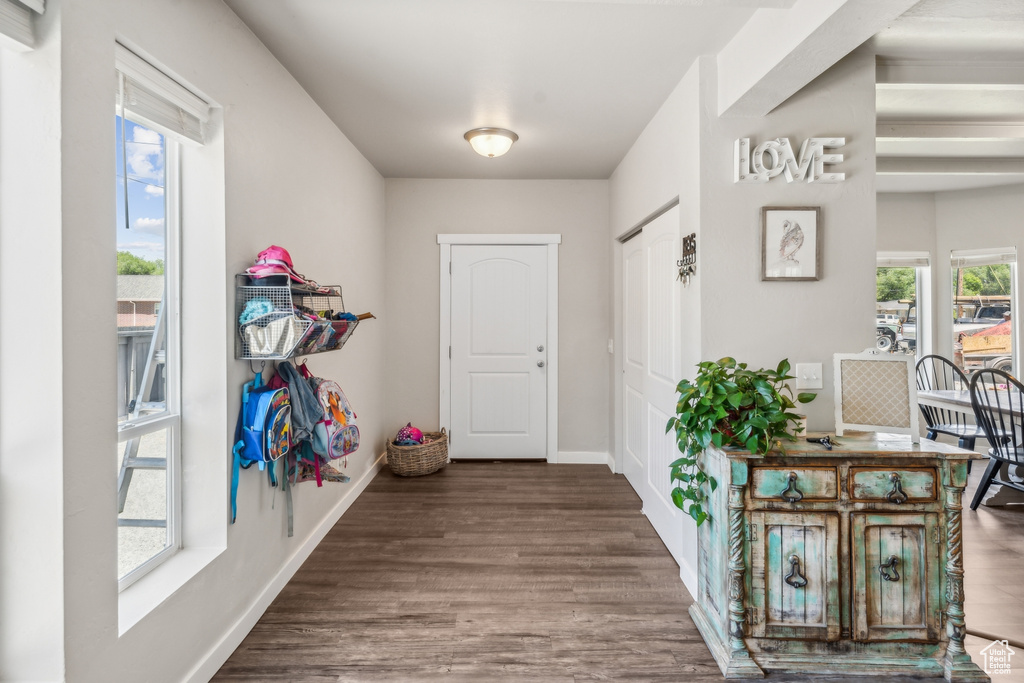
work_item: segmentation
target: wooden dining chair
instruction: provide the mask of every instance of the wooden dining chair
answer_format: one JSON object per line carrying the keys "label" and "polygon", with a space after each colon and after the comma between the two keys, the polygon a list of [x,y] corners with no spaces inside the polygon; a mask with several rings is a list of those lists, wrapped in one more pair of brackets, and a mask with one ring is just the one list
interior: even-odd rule
{"label": "wooden dining chair", "polygon": [[[958,447],[973,451],[977,438],[985,438],[985,434],[979,425],[969,423],[968,414],[964,412],[935,406],[919,404],[927,426],[926,438],[934,441],[939,434],[956,437]],[[916,364],[916,377],[918,391],[933,390],[968,391],[970,383],[963,371],[951,361],[943,356],[933,354],[922,357]],[[968,461],[968,472],[972,462]]]}
{"label": "wooden dining chair", "polygon": [[982,428],[991,446],[988,453],[990,460],[969,508],[976,510],[989,487],[994,483],[1024,492],[1024,483],[996,477],[1002,465],[1024,465],[1024,430],[1021,425],[1024,420],[1024,385],[1006,372],[995,369],[985,369],[975,372],[970,383],[971,402],[977,422]]}

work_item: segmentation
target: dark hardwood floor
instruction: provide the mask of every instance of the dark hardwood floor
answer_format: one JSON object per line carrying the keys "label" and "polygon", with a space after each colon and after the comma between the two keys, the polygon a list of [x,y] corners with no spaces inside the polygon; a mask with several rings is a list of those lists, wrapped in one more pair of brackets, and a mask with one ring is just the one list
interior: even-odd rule
{"label": "dark hardwood floor", "polygon": [[[320,544],[213,680],[322,682],[359,681],[721,681],[720,672],[686,612],[691,600],[680,579],[677,566],[640,510],[640,501],[624,477],[603,466],[460,462],[427,477],[401,478],[383,470]],[[976,513],[964,512],[968,627],[1020,640],[1024,625],[1019,576],[1024,566],[1024,510],[982,508]],[[843,680],[773,675],[769,681]],[[974,657],[989,640],[969,638]],[[1020,681],[1015,670],[1013,677],[999,676],[999,681]],[[1019,669],[1024,674],[1024,651]]]}

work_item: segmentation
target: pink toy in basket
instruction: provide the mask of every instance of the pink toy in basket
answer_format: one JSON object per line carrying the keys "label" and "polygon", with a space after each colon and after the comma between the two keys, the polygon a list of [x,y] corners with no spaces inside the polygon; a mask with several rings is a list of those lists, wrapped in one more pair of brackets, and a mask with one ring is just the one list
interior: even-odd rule
{"label": "pink toy in basket", "polygon": [[393,443],[397,445],[418,445],[423,443],[423,432],[409,423],[399,430]]}

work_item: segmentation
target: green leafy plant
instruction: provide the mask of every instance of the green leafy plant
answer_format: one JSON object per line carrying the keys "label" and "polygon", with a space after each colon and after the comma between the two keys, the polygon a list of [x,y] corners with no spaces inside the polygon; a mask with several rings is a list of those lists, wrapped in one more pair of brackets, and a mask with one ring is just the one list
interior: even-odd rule
{"label": "green leafy plant", "polygon": [[798,393],[794,399],[787,381],[792,379],[788,360],[782,360],[775,370],[765,369],[752,370],[729,356],[716,361],[705,361],[698,364],[698,372],[694,381],[684,380],[677,385],[679,396],[674,417],[670,418],[666,426],[666,432],[675,430],[677,445],[683,456],[671,463],[671,481],[676,483],[672,496],[674,504],[693,518],[698,526],[711,517],[704,506],[707,497],[705,486],[714,492],[718,482],[704,470],[701,455],[710,446],[744,448],[755,454],[766,454],[773,448],[785,452],[781,441],[796,441],[801,416],[793,411],[797,403],[808,403],[817,396],[813,393]]}

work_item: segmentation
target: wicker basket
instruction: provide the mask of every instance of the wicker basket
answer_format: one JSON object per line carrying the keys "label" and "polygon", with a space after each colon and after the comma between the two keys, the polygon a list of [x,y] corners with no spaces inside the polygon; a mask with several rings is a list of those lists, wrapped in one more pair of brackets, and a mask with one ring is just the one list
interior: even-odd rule
{"label": "wicker basket", "polygon": [[431,438],[430,442],[419,445],[399,445],[389,442],[387,446],[387,458],[388,466],[394,474],[401,476],[419,476],[433,473],[445,467],[448,461],[448,439],[443,427],[441,432],[424,432],[424,439]]}

